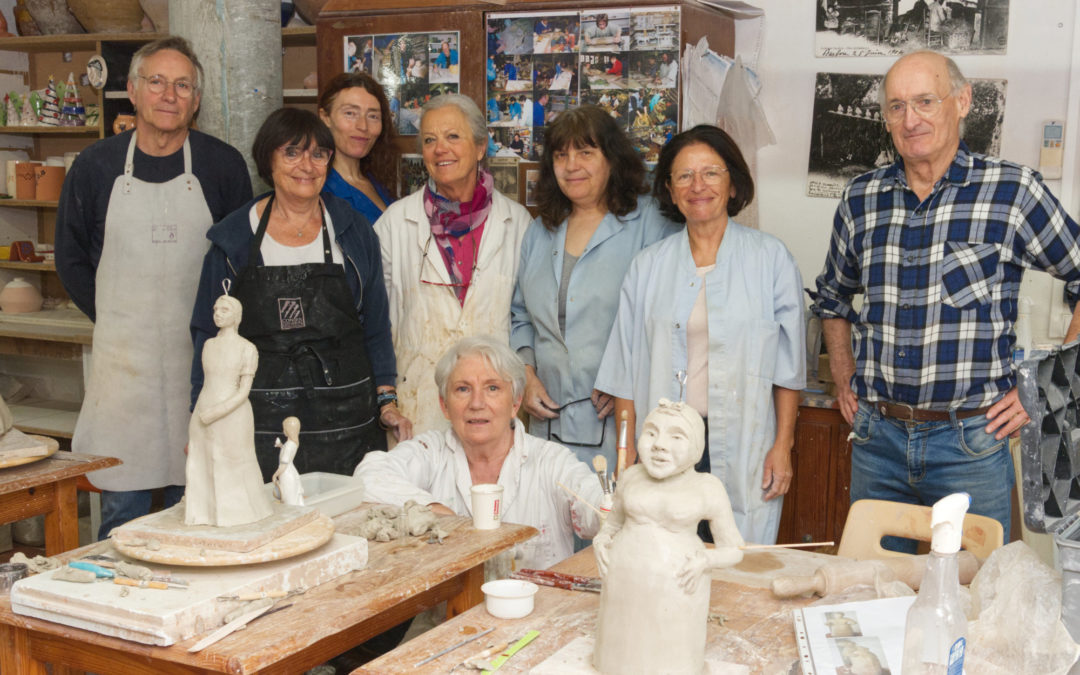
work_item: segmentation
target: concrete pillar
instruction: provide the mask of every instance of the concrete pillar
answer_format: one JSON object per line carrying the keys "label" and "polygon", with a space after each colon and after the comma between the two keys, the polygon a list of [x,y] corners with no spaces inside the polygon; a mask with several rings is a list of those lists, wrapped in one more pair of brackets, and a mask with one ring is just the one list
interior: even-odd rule
{"label": "concrete pillar", "polygon": [[196,123],[199,129],[232,144],[247,159],[256,194],[266,187],[257,177],[250,150],[256,132],[268,114],[282,105],[282,57],[280,0],[187,0],[169,3],[169,27],[172,34],[184,37],[192,43],[205,71],[200,110]]}

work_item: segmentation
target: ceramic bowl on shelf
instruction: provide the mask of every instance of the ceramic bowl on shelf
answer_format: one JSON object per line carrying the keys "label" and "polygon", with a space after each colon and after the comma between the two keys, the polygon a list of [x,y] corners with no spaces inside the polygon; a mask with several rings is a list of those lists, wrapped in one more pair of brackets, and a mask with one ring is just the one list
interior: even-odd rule
{"label": "ceramic bowl on shelf", "polygon": [[16,277],[0,291],[0,311],[13,314],[41,311],[43,299],[37,288],[27,282],[21,277]]}
{"label": "ceramic bowl on shelf", "polygon": [[530,614],[534,608],[534,597],[539,588],[536,584],[526,581],[514,579],[504,579],[487,582],[480,588],[485,595],[485,607],[489,614],[497,618],[510,619],[522,618]]}

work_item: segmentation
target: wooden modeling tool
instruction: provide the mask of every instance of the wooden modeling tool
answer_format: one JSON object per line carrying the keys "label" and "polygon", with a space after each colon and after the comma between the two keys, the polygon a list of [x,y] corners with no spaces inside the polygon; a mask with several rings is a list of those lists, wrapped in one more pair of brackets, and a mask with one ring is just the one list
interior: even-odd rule
{"label": "wooden modeling tool", "polygon": [[596,455],[593,459],[593,466],[600,481],[602,489],[605,494],[610,494],[611,491],[607,476],[607,459],[602,455]]}
{"label": "wooden modeling tool", "polygon": [[809,542],[781,544],[748,544],[740,547],[741,550],[770,549],[771,548],[807,548],[833,546],[835,541],[828,541],[826,542]]}

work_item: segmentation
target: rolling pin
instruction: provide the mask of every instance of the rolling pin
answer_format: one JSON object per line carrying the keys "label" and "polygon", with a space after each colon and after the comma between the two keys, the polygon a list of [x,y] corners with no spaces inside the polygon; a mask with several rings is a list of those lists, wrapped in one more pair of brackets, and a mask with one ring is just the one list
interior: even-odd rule
{"label": "rolling pin", "polygon": [[[841,592],[855,585],[873,585],[876,580],[890,581],[898,580],[918,591],[927,563],[927,555],[919,555],[857,561],[841,561],[825,563],[810,576],[782,576],[772,580],[772,591],[777,597],[786,598],[812,592],[822,596]],[[965,550],[959,553],[959,576],[961,585],[970,583],[979,568],[979,563],[975,556]]]}

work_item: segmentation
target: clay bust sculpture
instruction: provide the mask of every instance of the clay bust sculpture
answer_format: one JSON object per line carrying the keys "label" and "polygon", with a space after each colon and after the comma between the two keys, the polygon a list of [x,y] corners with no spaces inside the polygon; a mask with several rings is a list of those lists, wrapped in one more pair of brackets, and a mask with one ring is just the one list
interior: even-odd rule
{"label": "clay bust sculpture", "polygon": [[[703,673],[705,665],[706,629],[711,583],[706,570],[734,565],[742,561],[742,539],[735,524],[730,503],[721,480],[713,475],[693,471],[706,445],[703,418],[690,406],[662,399],[645,420],[637,446],[640,463],[627,468],[619,478],[613,509],[593,544],[603,582],[593,663],[602,674]],[[717,547],[707,550],[697,534],[697,524],[707,519]]]}
{"label": "clay bust sculpture", "polygon": [[185,523],[191,525],[237,526],[260,520],[272,514],[271,498],[264,489],[254,447],[254,420],[248,397],[258,360],[256,347],[237,333],[243,311],[240,302],[225,294],[215,301],[213,319],[219,330],[217,336],[206,341],[202,354],[205,382],[197,400],[189,426],[189,442],[186,466]]}
{"label": "clay bust sculpture", "polygon": [[293,463],[299,446],[300,421],[297,417],[291,416],[282,421],[283,431],[287,439],[283,444],[279,437],[275,442],[275,447],[280,448],[278,468],[274,472],[272,479],[279,497],[283,504],[295,506],[304,506],[304,494],[300,476]]}

